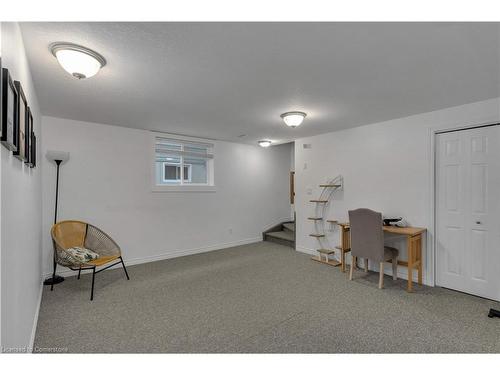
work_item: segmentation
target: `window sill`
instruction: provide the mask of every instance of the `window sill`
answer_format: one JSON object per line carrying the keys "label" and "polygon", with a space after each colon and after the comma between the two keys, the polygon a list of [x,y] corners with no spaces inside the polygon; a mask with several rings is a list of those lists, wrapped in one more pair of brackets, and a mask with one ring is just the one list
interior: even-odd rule
{"label": "window sill", "polygon": [[186,185],[182,186],[154,186],[152,190],[154,192],[162,193],[171,192],[215,192],[216,190],[216,186],[204,185],[195,185],[193,186]]}

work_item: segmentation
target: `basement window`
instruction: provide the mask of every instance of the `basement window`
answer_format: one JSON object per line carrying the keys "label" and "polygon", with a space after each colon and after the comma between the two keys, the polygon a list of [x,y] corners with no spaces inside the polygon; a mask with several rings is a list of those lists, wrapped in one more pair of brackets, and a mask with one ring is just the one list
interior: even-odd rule
{"label": "basement window", "polygon": [[[168,162],[163,162],[163,182],[168,183],[178,183],[181,179],[181,169],[180,164]],[[191,178],[192,165],[188,164],[184,164],[183,179],[184,183],[188,183],[192,181]]]}
{"label": "basement window", "polygon": [[213,177],[214,153],[214,144],[203,141],[205,140],[187,137],[177,137],[154,133],[154,160],[153,164],[154,174],[154,183],[153,190],[158,191],[210,191],[214,189]]}

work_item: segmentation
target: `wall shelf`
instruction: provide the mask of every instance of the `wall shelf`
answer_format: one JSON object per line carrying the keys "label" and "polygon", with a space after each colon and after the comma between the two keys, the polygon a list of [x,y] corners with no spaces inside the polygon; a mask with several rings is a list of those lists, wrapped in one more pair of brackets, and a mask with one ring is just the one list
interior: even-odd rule
{"label": "wall shelf", "polygon": [[338,184],[320,184],[319,187],[324,188],[338,188],[342,185]]}
{"label": "wall shelf", "polygon": [[330,254],[335,253],[335,250],[331,249],[317,249],[317,252],[323,254]]}
{"label": "wall shelf", "polygon": [[[319,253],[319,254],[320,255],[311,257],[312,260],[335,267],[339,266],[341,263],[336,260],[328,258],[328,254],[323,254]],[[325,260],[322,259],[322,256],[325,257]]]}
{"label": "wall shelf", "polygon": [[[319,243],[318,255],[313,257],[312,260],[333,266],[337,266],[341,265],[343,271],[345,268],[345,253],[340,247],[332,247],[327,236],[326,237],[327,227],[327,223],[331,226],[338,223],[336,220],[325,220],[322,218],[326,218],[327,210],[329,206],[328,204],[333,198],[336,191],[342,190],[343,184],[343,177],[339,175],[334,178],[328,180],[324,183],[318,185],[322,189],[321,193],[317,199],[312,199],[308,202],[315,203],[315,213],[306,219],[312,221],[313,221],[316,233],[313,233],[308,236],[316,238]],[[329,256],[334,254],[340,250],[340,262]]]}

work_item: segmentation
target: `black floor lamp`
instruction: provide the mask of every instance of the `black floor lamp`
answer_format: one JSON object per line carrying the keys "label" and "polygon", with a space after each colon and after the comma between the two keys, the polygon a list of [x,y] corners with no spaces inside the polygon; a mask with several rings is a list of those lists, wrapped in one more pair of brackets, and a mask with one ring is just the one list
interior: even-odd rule
{"label": "black floor lamp", "polygon": [[[58,205],[59,179],[59,175],[60,165],[68,161],[69,159],[69,152],[59,151],[48,151],[46,155],[47,159],[52,162],[56,163],[56,191],[55,200],[54,221],[54,225],[57,221]],[[54,281],[52,277],[45,279],[44,285],[51,285],[60,283],[64,281],[64,277],[58,275],[54,275]],[[56,265],[55,252],[53,258],[53,266],[55,270]]]}

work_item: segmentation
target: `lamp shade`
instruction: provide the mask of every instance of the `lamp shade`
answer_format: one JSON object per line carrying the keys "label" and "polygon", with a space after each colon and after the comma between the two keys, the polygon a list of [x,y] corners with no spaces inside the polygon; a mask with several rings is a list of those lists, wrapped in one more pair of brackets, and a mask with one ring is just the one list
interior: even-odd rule
{"label": "lamp shade", "polygon": [[292,112],[287,112],[280,115],[281,119],[282,118],[286,125],[293,128],[298,126],[302,124],[303,121],[306,116],[306,112],[294,111],[290,111]]}
{"label": "lamp shade", "polygon": [[260,140],[262,141],[258,141],[258,144],[262,147],[267,147],[271,146],[272,142],[273,141],[267,140]]}
{"label": "lamp shade", "polygon": [[46,156],[48,160],[54,162],[57,160],[59,160],[63,163],[67,162],[69,159],[69,152],[64,151],[60,151],[50,150],[48,152],[47,150]]}
{"label": "lamp shade", "polygon": [[80,79],[89,78],[97,74],[102,67],[106,65],[106,61],[102,55],[92,50],[82,46],[70,43],[57,42],[50,45],[50,49],[53,55],[55,56],[62,68],[74,77]]}

